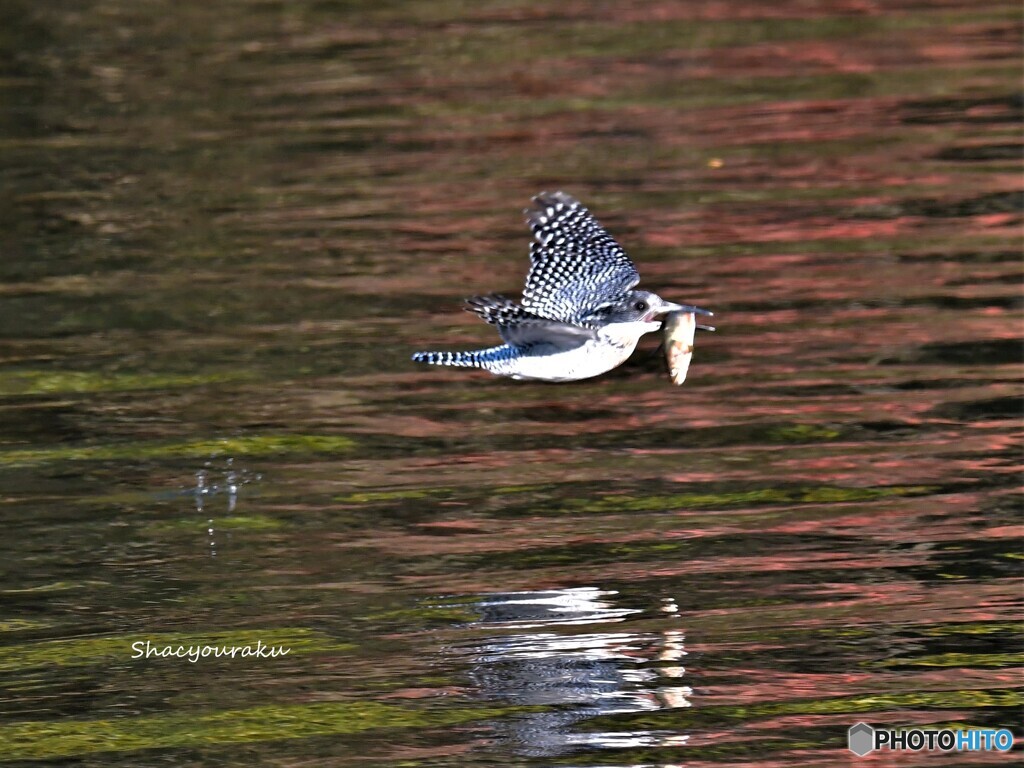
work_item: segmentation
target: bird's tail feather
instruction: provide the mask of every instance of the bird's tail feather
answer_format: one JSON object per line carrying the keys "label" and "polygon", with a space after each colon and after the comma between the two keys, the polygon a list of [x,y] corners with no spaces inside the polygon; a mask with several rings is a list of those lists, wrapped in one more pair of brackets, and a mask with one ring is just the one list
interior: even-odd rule
{"label": "bird's tail feather", "polygon": [[418,352],[412,355],[413,361],[436,365],[479,368],[489,369],[492,364],[514,358],[517,353],[515,349],[508,345],[502,345],[486,349],[460,352]]}

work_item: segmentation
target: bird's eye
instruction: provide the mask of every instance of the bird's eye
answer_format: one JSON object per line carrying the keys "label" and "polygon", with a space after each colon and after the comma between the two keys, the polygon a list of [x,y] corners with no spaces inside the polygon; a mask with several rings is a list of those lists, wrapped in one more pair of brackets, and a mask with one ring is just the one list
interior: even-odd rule
{"label": "bird's eye", "polygon": [[646,311],[648,308],[648,304],[643,301],[638,301],[634,304],[634,308],[638,311]]}

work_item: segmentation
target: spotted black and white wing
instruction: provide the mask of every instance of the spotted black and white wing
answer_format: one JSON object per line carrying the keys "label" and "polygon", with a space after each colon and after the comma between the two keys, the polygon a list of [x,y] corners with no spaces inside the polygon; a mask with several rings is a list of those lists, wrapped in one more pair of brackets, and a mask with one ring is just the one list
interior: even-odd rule
{"label": "spotted black and white wing", "polygon": [[536,315],[506,297],[494,294],[485,296],[477,296],[466,300],[466,309],[473,312],[490,324],[495,325],[501,337],[506,343],[519,347],[530,347],[544,344],[563,349],[575,348],[596,337],[596,332],[587,328],[554,320]]}
{"label": "spotted black and white wing", "polygon": [[640,278],[635,266],[623,250],[579,201],[564,192],[540,193],[533,199],[534,207],[524,211],[536,241],[531,245],[531,264],[523,294],[522,306],[527,311],[540,316],[578,325],[587,325],[595,311],[614,302],[638,283]]}

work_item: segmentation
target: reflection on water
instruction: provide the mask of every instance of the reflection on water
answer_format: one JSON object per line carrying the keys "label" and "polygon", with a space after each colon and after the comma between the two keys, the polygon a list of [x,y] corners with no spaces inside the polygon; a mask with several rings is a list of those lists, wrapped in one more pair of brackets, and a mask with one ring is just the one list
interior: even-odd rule
{"label": "reflection on water", "polygon": [[474,607],[481,612],[481,623],[485,625],[498,624],[508,627],[527,628],[550,625],[566,625],[611,622],[639,612],[635,609],[615,609],[608,599],[618,593],[587,587],[547,591],[492,595],[474,603]]}
{"label": "reflection on water", "polygon": [[[685,655],[683,631],[669,628],[659,633],[606,632],[562,634],[551,632],[521,634],[507,633],[451,649],[452,655],[469,657],[471,679],[477,695],[510,703],[545,707],[542,711],[524,714],[496,725],[496,730],[522,755],[549,756],[571,752],[573,748],[671,747],[684,745],[688,737],[684,733],[629,731],[576,732],[572,726],[596,716],[688,707],[692,690],[680,683],[686,669],[678,664]],[[481,596],[468,605],[482,617],[475,625],[481,630],[550,628],[616,622],[641,610],[615,608],[611,599],[618,593],[582,587],[571,589]],[[667,598],[662,609],[674,614],[675,603]]]}
{"label": "reflection on water", "polygon": [[[0,559],[0,762],[118,766],[200,764],[348,766],[848,764],[844,732],[854,722],[1020,728],[1020,630],[1021,123],[1019,2],[926,0],[559,4],[519,0],[441,2],[31,3],[0,3]],[[718,331],[705,337],[684,389],[670,384],[653,338],[610,375],[562,388],[496,380],[485,374],[420,369],[407,358],[426,343],[454,349],[485,345],[489,329],[454,310],[465,294],[519,289],[529,236],[516,210],[540,190],[556,187],[584,198],[643,268],[645,288],[716,309]],[[279,659],[132,660],[132,642],[289,646]],[[932,765],[933,754],[902,755],[904,765]]]}

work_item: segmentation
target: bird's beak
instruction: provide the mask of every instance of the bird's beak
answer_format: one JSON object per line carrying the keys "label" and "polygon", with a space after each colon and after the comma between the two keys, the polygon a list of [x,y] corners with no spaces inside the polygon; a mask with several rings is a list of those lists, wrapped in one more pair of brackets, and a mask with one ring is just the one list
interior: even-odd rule
{"label": "bird's beak", "polygon": [[676,304],[671,302],[663,301],[662,305],[657,307],[655,311],[659,314],[665,314],[675,312],[685,312],[708,316],[713,316],[714,312],[690,305],[684,305]]}
{"label": "bird's beak", "polygon": [[[663,301],[662,305],[655,310],[659,314],[666,314],[678,312],[692,313],[696,315],[714,316],[714,312],[690,305],[684,305],[676,304],[671,302]],[[704,324],[696,324],[698,329],[710,331],[714,331],[716,327]]]}

